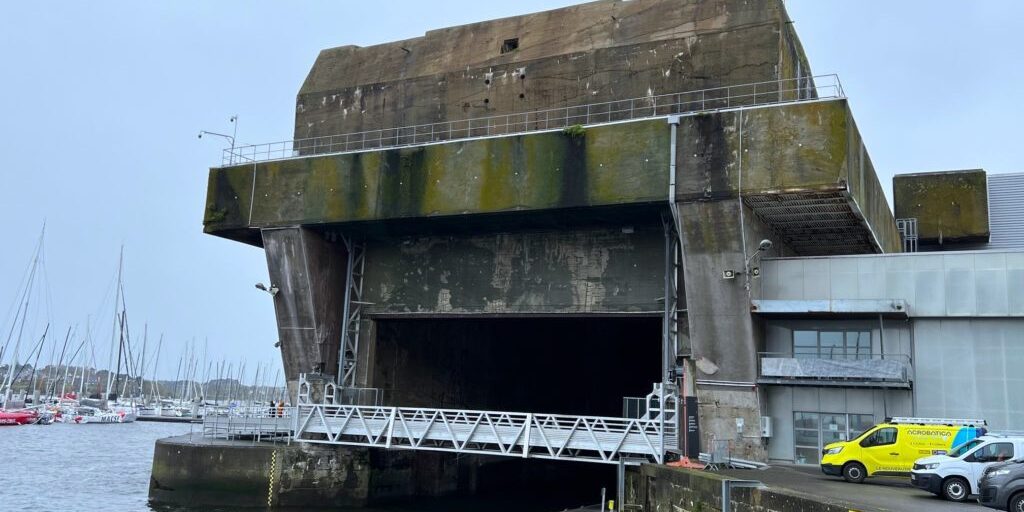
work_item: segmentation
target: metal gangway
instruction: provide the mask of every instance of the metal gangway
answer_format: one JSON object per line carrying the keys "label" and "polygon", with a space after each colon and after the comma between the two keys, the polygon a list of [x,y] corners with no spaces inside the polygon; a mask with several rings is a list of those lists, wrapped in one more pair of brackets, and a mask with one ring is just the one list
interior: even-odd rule
{"label": "metal gangway", "polygon": [[256,442],[269,441],[290,441],[295,423],[293,418],[294,408],[267,406],[237,406],[229,407],[207,408],[204,414],[202,424],[202,432],[204,437],[220,439],[248,439]]}
{"label": "metal gangway", "polygon": [[658,383],[645,399],[649,405],[636,418],[565,415],[516,412],[340,404],[330,402],[331,389],[324,392],[325,399],[316,403],[310,400],[310,384],[303,378],[300,382],[293,440],[307,443],[446,452],[514,457],[581,461],[595,463],[619,464],[621,460],[632,465],[642,459],[663,464],[665,452],[678,446],[679,401],[675,392]]}

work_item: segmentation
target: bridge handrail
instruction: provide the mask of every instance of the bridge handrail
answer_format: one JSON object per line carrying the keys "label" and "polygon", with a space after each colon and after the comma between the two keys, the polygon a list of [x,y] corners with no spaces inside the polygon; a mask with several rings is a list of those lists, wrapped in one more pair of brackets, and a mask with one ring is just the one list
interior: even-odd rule
{"label": "bridge handrail", "polygon": [[571,459],[614,464],[621,456],[647,455],[660,463],[666,449],[677,440],[675,409],[667,409],[648,418],[631,418],[471,410],[360,406],[305,403],[297,406],[294,440],[305,442],[405,449],[414,449],[557,459]]}
{"label": "bridge handrail", "polygon": [[792,103],[831,98],[846,98],[841,83],[836,73],[732,85],[620,100],[523,112],[357,132],[246,145],[234,146],[223,151],[222,166],[327,154],[387,149],[466,139],[512,135],[590,125],[734,108]]}

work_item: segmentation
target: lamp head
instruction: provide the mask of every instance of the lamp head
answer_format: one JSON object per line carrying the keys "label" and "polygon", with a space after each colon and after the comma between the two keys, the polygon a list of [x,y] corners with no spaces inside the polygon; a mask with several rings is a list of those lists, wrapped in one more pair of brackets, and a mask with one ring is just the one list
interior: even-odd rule
{"label": "lamp head", "polygon": [[203,132],[199,132],[198,137],[200,139],[202,138],[203,134]]}

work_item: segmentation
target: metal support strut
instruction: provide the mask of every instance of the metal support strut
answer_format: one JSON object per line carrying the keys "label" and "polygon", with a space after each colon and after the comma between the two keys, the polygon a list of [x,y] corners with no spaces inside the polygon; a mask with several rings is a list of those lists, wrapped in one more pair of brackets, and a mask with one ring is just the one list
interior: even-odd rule
{"label": "metal support strut", "polygon": [[344,302],[342,335],[339,353],[339,362],[337,382],[340,387],[356,387],[356,370],[358,361],[360,332],[363,289],[363,277],[365,266],[365,243],[361,241],[354,241],[351,237],[341,236],[347,251],[346,280],[346,288]]}

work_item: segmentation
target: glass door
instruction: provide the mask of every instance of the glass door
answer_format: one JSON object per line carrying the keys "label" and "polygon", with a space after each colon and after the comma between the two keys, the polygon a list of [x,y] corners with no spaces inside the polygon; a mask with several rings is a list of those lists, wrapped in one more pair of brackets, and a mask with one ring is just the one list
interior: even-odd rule
{"label": "glass door", "polygon": [[874,425],[874,416],[869,414],[824,413],[811,412],[794,412],[794,461],[798,464],[816,464],[820,462],[821,452],[824,446],[835,442],[848,441],[855,438]]}
{"label": "glass door", "polygon": [[818,413],[800,412],[796,412],[794,419],[795,462],[798,464],[816,464],[820,462],[820,452],[821,448],[820,439],[820,426]]}

